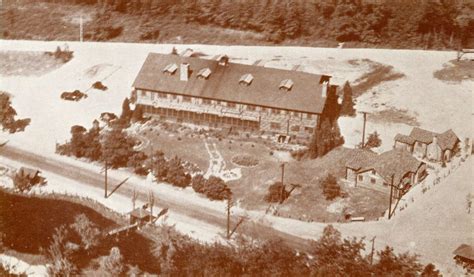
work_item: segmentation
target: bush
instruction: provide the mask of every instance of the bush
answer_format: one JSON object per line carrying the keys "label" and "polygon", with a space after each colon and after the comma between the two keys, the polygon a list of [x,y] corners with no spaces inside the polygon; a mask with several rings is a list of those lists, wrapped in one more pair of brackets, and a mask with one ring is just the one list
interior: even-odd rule
{"label": "bush", "polygon": [[195,191],[199,193],[205,194],[209,199],[214,200],[220,200],[229,199],[232,195],[231,191],[222,179],[218,177],[212,176],[207,180],[201,175],[196,175],[192,181],[192,186]]}
{"label": "bush", "polygon": [[232,158],[232,162],[240,166],[243,166],[250,167],[258,165],[259,162],[258,159],[253,156],[244,154],[245,155],[237,155]]}
{"label": "bush", "polygon": [[275,183],[269,186],[267,195],[265,197],[265,201],[272,203],[281,203],[288,198],[290,194],[289,193],[285,188],[284,184],[280,182],[275,182]]}
{"label": "bush", "polygon": [[14,187],[20,191],[21,192],[26,192],[31,190],[31,189],[34,185],[25,173],[24,175],[23,172],[22,173],[21,170],[18,173],[17,171],[13,177],[13,181]]}
{"label": "bush", "polygon": [[336,177],[330,174],[329,174],[322,180],[321,184],[323,191],[324,197],[325,195],[326,200],[332,200],[340,196],[341,196],[341,189],[337,181]]}

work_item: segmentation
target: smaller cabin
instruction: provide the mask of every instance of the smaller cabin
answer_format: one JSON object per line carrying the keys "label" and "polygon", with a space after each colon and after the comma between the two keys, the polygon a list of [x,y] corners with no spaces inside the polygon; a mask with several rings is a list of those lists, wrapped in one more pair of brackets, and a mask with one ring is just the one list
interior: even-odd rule
{"label": "smaller cabin", "polygon": [[470,245],[465,244],[461,244],[460,246],[453,251],[454,257],[457,263],[461,264],[465,267],[472,268],[474,268],[474,247]]}

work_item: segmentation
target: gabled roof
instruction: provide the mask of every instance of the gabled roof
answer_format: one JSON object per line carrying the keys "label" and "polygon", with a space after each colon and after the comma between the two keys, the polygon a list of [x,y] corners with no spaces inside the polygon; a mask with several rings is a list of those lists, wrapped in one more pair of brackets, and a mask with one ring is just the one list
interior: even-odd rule
{"label": "gabled roof", "polygon": [[379,155],[375,164],[374,165],[375,169],[387,182],[391,182],[392,174],[394,179],[394,184],[398,184],[405,175],[410,172],[415,173],[423,162],[420,161],[415,158],[408,152],[402,149],[393,149]]}
{"label": "gabled roof", "polygon": [[[322,79],[327,79],[331,77],[302,72],[233,63],[222,65],[216,60],[212,60],[174,55],[150,53],[144,63],[132,87],[139,89],[164,92],[247,104],[313,113],[322,113],[326,99],[322,97]],[[188,63],[190,71],[189,81],[184,82],[179,80],[179,74],[163,74],[163,69],[170,64],[177,64]],[[293,85],[290,92],[279,89],[280,81],[291,78]],[[239,85],[239,81],[244,74],[250,74],[254,77],[250,86]],[[203,68],[209,68],[212,72],[208,79],[197,78],[197,73]]]}
{"label": "gabled roof", "polygon": [[474,247],[471,246],[466,244],[461,244],[458,248],[454,250],[453,254],[457,256],[471,260],[474,260]]}
{"label": "gabled roof", "polygon": [[401,134],[397,134],[395,137],[395,141],[401,142],[407,144],[412,145],[416,142],[415,141],[412,137],[405,135]]}
{"label": "gabled roof", "polygon": [[426,130],[416,127],[414,127],[411,132],[409,136],[415,140],[426,144],[430,144],[433,140],[433,137],[437,135],[436,133]]}
{"label": "gabled roof", "polygon": [[351,151],[351,157],[347,160],[346,165],[346,167],[348,167],[357,171],[362,171],[366,169],[371,168],[375,162],[377,158],[377,153],[367,149],[354,149],[352,150]]}
{"label": "gabled roof", "polygon": [[443,151],[449,149],[453,149],[458,141],[459,141],[459,139],[455,133],[450,129],[446,131],[438,136],[438,144]]}

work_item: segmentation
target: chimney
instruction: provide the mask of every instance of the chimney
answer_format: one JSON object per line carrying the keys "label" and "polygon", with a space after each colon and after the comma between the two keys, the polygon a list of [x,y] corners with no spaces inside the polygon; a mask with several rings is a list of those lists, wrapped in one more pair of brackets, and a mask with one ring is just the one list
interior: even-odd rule
{"label": "chimney", "polygon": [[182,63],[180,67],[180,80],[183,81],[188,81],[189,77],[189,64],[187,63]]}
{"label": "chimney", "polygon": [[328,90],[329,83],[328,81],[324,81],[322,84],[322,96],[323,98],[327,98]]}

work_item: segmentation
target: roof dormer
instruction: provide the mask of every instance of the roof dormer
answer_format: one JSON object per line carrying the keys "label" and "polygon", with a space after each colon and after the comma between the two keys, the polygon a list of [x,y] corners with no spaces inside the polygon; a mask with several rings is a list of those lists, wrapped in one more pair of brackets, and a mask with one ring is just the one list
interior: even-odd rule
{"label": "roof dormer", "polygon": [[286,89],[287,91],[291,90],[294,84],[294,82],[290,79],[286,79],[282,81],[281,81],[279,85],[279,89]]}
{"label": "roof dormer", "polygon": [[198,72],[197,77],[198,77],[206,79],[208,79],[212,72],[209,68],[203,68]]}
{"label": "roof dormer", "polygon": [[239,80],[239,84],[244,84],[248,86],[251,84],[254,78],[252,74],[249,73],[247,74],[242,75],[240,79]]}
{"label": "roof dormer", "polygon": [[178,66],[174,63],[172,64],[168,64],[163,70],[164,73],[174,74],[178,68]]}

